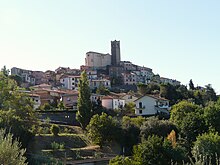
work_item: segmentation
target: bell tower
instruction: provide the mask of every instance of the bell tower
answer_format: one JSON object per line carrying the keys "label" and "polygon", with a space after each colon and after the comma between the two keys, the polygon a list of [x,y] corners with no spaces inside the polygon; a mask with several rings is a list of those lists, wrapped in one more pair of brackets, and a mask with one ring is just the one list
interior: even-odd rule
{"label": "bell tower", "polygon": [[119,65],[121,60],[120,49],[120,41],[118,41],[114,40],[116,41],[111,41],[111,55],[112,55],[111,59],[111,63],[114,67],[115,66]]}

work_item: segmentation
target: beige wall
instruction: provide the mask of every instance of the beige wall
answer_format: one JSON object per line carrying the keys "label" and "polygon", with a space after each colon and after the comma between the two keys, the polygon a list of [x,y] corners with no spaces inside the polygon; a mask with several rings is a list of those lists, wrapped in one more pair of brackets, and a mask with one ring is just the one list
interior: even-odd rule
{"label": "beige wall", "polygon": [[103,54],[95,52],[87,52],[86,54],[85,65],[91,67],[106,67],[107,65],[111,65],[111,55],[109,54]]}

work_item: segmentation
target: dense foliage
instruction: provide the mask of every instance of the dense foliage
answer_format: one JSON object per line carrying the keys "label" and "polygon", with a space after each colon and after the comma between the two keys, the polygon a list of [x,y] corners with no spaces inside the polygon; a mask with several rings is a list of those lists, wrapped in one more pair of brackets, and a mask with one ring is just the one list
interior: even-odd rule
{"label": "dense foliage", "polygon": [[106,115],[108,114],[102,113],[103,114],[99,116],[98,114],[97,114],[92,117],[90,122],[88,126],[87,125],[88,135],[91,138],[94,143],[100,145],[101,147],[107,142],[111,142],[112,140],[116,140],[119,135],[120,137],[120,132],[117,121],[112,118],[113,117]]}
{"label": "dense foliage", "polygon": [[19,143],[15,138],[13,141],[13,135],[10,133],[7,134],[5,130],[1,129],[0,130],[0,164],[9,165],[24,165],[28,164],[24,162],[26,162],[26,159],[24,155],[25,153],[25,149],[21,149],[21,143]]}
{"label": "dense foliage", "polygon": [[[170,112],[171,114],[169,120],[160,120],[154,117],[145,119],[137,125],[133,123],[135,118],[123,117],[122,122],[122,131],[125,125],[128,129],[132,126],[138,126],[140,133],[138,137],[138,132],[127,132],[127,140],[134,135],[137,137],[135,143],[132,143],[133,147],[133,152],[130,152],[131,158],[117,157],[110,162],[113,164],[122,164],[125,160],[132,164],[146,165],[149,164],[170,164],[174,163],[181,164],[198,164],[205,165],[218,164],[220,157],[219,149],[220,113],[220,100],[217,101],[217,95],[211,85],[207,85],[203,88],[199,86],[195,87],[192,80],[190,80],[189,89],[183,85],[174,86],[170,84],[160,84],[159,93],[161,97],[165,97],[171,101],[172,108]],[[156,84],[154,83],[146,85],[142,84],[138,85],[139,94],[155,94],[158,89]],[[141,137],[142,141],[139,141]]]}
{"label": "dense foliage", "polygon": [[220,155],[220,135],[219,137],[218,133],[204,133],[206,134],[199,135],[197,138],[197,139],[194,144],[192,151],[192,153],[194,157],[197,161],[202,161],[206,164],[211,164],[209,165],[216,164],[218,163],[216,161],[219,159]]}
{"label": "dense foliage", "polygon": [[7,76],[1,72],[0,75],[0,128],[4,128],[8,133],[9,131],[14,134],[14,136],[19,138],[19,139],[25,147],[26,146],[28,142],[33,135],[33,128],[35,124],[36,126],[36,118],[35,114],[33,110],[33,104],[31,100],[23,93],[21,93],[15,81],[11,79]]}

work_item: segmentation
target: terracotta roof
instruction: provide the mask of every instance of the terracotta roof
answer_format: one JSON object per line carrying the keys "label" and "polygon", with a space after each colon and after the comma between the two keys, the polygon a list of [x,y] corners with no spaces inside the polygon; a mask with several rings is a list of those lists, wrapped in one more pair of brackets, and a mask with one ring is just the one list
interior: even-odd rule
{"label": "terracotta roof", "polygon": [[113,99],[113,97],[108,95],[109,96],[105,96],[101,98],[103,99]]}
{"label": "terracotta roof", "polygon": [[125,100],[123,99],[122,99],[116,96],[112,96],[108,95],[109,96],[103,96],[102,99],[116,99]]}
{"label": "terracotta roof", "polygon": [[27,93],[28,96],[33,97],[40,97],[40,95],[32,93]]}
{"label": "terracotta roof", "polygon": [[72,96],[76,96],[77,95],[78,97],[79,93],[80,92],[76,92],[72,93],[68,93],[63,95],[63,97]]}
{"label": "terracotta roof", "polygon": [[56,90],[55,90],[44,88],[42,88],[34,91],[38,92],[36,91],[42,91],[53,92],[61,94],[67,94],[72,92],[68,91]]}
{"label": "terracotta roof", "polygon": [[32,86],[32,88],[41,88],[46,86],[47,87],[51,87],[51,85],[43,83],[43,84]]}

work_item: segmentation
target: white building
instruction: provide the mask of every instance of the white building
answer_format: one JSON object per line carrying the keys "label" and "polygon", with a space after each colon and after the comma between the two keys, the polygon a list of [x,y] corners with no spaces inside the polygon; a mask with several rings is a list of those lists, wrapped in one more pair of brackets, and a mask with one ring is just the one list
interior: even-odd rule
{"label": "white building", "polygon": [[41,104],[40,95],[39,95],[32,93],[26,92],[26,93],[31,100],[33,101],[33,105],[35,110],[41,106]]}
{"label": "white building", "polygon": [[120,97],[121,99],[125,100],[125,104],[132,102],[133,102],[139,98],[135,96],[132,94],[128,94],[126,93]]}
{"label": "white building", "polygon": [[106,96],[102,97],[102,106],[108,109],[122,109],[125,105],[125,100],[119,98],[115,98],[111,96]]}
{"label": "white building", "polygon": [[29,84],[35,85],[35,78],[32,76],[32,72],[34,71],[22,69],[14,67],[12,68],[11,69],[11,75],[17,75],[21,77],[22,78],[22,82],[27,83],[31,83]]}
{"label": "white building", "polygon": [[72,90],[78,90],[79,84],[80,76],[66,76],[60,79],[60,83],[62,84],[64,88]]}
{"label": "white building", "polygon": [[88,70],[86,71],[87,75],[87,78],[90,80],[97,79],[98,78],[97,74],[97,70]]}
{"label": "white building", "polygon": [[120,63],[121,64],[119,65],[123,67],[125,71],[132,71],[136,70],[135,64],[134,66],[130,61],[121,61]]}
{"label": "white building", "polygon": [[136,85],[137,83],[137,75],[136,74],[131,72],[132,73],[122,73],[123,81],[125,85]]}
{"label": "white building", "polygon": [[111,65],[111,55],[109,54],[104,54],[96,52],[90,52],[92,51],[86,53],[85,64],[86,66],[96,68],[102,68],[108,66],[106,65]]}
{"label": "white building", "polygon": [[141,97],[136,100],[135,101],[136,106],[135,110],[135,114],[139,116],[149,116],[161,114],[169,115],[169,111],[168,111],[170,108],[168,99],[157,97],[158,96],[146,95]]}
{"label": "white building", "polygon": [[101,85],[107,88],[111,88],[111,81],[106,79],[102,79],[98,80],[90,80],[90,88],[93,89],[100,87]]}
{"label": "white building", "polygon": [[162,83],[166,83],[164,84],[168,83],[175,86],[178,85],[180,85],[180,82],[176,80],[171,79],[162,77],[160,77],[161,84]]}

